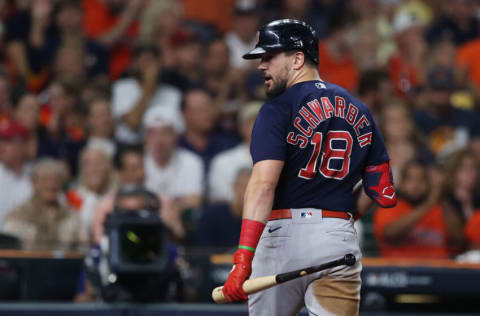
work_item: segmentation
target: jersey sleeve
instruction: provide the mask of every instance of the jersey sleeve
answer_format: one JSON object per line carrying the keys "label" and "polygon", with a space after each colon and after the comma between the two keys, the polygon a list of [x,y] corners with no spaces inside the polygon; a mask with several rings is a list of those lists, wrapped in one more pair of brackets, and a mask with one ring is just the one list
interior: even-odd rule
{"label": "jersey sleeve", "polygon": [[377,165],[390,160],[387,151],[384,141],[384,139],[379,129],[375,123],[372,116],[368,113],[369,119],[372,123],[372,131],[371,129],[372,137],[371,146],[370,146],[366,161],[366,166]]}
{"label": "jersey sleeve", "polygon": [[264,160],[278,160],[285,161],[287,148],[286,137],[289,116],[283,112],[280,105],[270,103],[266,103],[261,109],[256,119],[252,133],[250,150],[251,152],[253,163]]}
{"label": "jersey sleeve", "polygon": [[393,182],[393,178],[389,162],[390,159],[387,152],[382,135],[371,117],[372,125],[372,140],[367,157],[365,168],[362,175],[364,189],[367,195],[375,201],[380,206],[386,208],[394,207],[397,203],[395,188]]}

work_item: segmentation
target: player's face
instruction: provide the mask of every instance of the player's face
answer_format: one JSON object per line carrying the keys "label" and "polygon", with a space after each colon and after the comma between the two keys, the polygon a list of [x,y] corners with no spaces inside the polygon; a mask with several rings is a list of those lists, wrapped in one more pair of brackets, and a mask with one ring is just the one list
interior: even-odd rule
{"label": "player's face", "polygon": [[272,98],[277,96],[284,92],[287,87],[287,84],[290,72],[289,67],[290,58],[284,53],[277,53],[275,54],[266,52],[268,53],[263,54],[260,64],[258,68],[263,74],[265,82],[266,88],[266,93],[269,98]]}

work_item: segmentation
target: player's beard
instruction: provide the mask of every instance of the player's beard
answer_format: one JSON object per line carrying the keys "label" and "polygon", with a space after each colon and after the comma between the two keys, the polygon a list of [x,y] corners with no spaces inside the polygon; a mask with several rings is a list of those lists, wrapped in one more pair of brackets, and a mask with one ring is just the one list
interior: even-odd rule
{"label": "player's beard", "polygon": [[275,84],[272,84],[271,88],[269,89],[267,89],[266,93],[268,98],[272,98],[276,97],[281,94],[286,90],[287,80],[279,80],[279,82]]}
{"label": "player's beard", "polygon": [[287,87],[288,77],[288,70],[285,66],[284,71],[284,73],[276,79],[273,77],[271,78],[272,82],[272,83],[269,89],[267,86],[266,93],[267,97],[271,99],[272,98],[276,97],[281,94],[285,91]]}

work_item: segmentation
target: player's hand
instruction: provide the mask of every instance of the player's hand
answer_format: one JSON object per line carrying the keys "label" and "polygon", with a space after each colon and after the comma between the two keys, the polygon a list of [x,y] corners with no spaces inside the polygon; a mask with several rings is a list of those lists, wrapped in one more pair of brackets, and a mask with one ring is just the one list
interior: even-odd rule
{"label": "player's hand", "polygon": [[250,276],[251,272],[251,263],[253,259],[254,253],[248,250],[240,249],[234,254],[234,258],[233,260],[234,266],[228,277],[222,290],[224,295],[228,302],[239,301],[243,301],[248,299],[247,295],[244,291],[242,287],[243,283]]}

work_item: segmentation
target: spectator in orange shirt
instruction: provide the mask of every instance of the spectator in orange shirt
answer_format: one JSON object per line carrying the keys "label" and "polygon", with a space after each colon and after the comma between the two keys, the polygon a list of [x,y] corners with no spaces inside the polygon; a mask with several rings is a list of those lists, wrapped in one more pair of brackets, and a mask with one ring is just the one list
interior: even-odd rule
{"label": "spectator in orange shirt", "polygon": [[374,215],[374,224],[375,234],[380,246],[381,255],[385,257],[428,257],[432,258],[447,257],[452,253],[449,248],[450,243],[457,242],[462,239],[461,225],[454,226],[455,222],[452,218],[452,214],[442,208],[441,203],[443,180],[439,173],[435,172],[429,173],[427,167],[414,161],[405,165],[401,172],[400,184],[398,189],[399,197],[397,206],[388,210],[378,210]]}
{"label": "spectator in orange shirt", "polygon": [[388,63],[388,67],[391,80],[399,97],[408,99],[415,92],[415,88],[419,87],[423,81],[423,69],[425,68],[427,47],[423,35],[423,24],[411,14],[406,12],[401,12],[396,15],[393,22],[393,27],[395,34],[395,38],[397,46],[397,53],[392,56]]}
{"label": "spectator in orange shirt", "polygon": [[474,39],[476,40],[469,41],[462,45],[457,48],[456,59],[457,66],[468,78],[475,85],[477,89],[480,89],[480,60],[478,57],[480,53],[480,39]]}
{"label": "spectator in orange shirt", "polygon": [[110,77],[114,79],[118,78],[126,68],[130,62],[131,56],[131,49],[130,45],[133,39],[135,39],[138,33],[138,26],[137,19],[146,3],[146,0],[132,0],[128,1],[124,0],[83,0],[84,16],[84,27],[85,31],[89,37],[96,40],[111,52],[110,63]]}
{"label": "spectator in orange shirt", "polygon": [[328,82],[336,84],[345,87],[347,90],[352,91],[356,89],[359,79],[359,74],[351,53],[351,47],[348,36],[349,34],[348,17],[345,15],[338,15],[331,19],[330,34],[325,40],[319,43],[319,72],[322,79]]}

